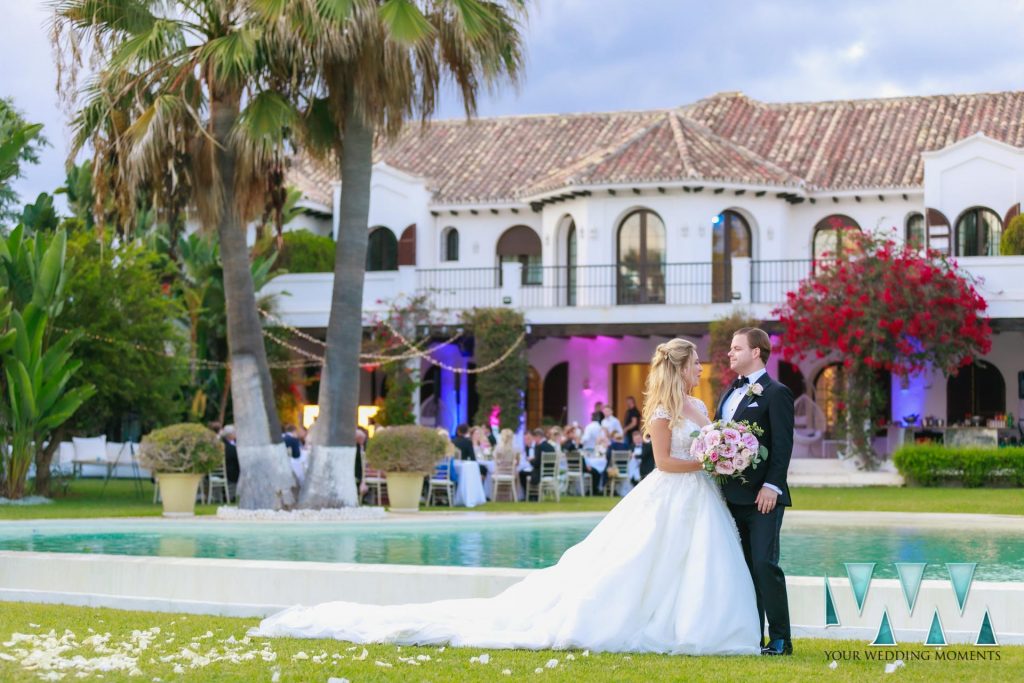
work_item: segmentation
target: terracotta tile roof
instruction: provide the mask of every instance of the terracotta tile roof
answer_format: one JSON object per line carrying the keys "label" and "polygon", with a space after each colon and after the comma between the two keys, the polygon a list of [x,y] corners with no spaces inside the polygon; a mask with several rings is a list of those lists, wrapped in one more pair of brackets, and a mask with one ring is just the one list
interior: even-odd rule
{"label": "terracotta tile roof", "polygon": [[[376,159],[409,174],[424,178],[437,203],[484,203],[522,201],[528,197],[573,186],[698,180],[825,190],[920,187],[923,183],[921,152],[940,149],[977,132],[1018,147],[1024,146],[1024,92],[1008,92],[808,103],[765,104],[738,93],[722,93],[675,110],[501,117],[411,125],[396,142],[377,150]],[[300,158],[288,177],[312,197],[329,205],[332,170]]]}
{"label": "terracotta tile roof", "polygon": [[1018,147],[1024,146],[1024,91],[1009,92],[783,104],[762,103],[738,93],[720,94],[681,109],[685,116],[805,179],[811,188],[826,190],[923,186],[923,165],[920,152],[942,149],[977,132]]}

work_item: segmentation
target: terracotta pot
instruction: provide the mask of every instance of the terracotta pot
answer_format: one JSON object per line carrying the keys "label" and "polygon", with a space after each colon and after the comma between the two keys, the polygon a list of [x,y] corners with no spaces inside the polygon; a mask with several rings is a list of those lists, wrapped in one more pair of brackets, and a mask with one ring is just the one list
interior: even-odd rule
{"label": "terracotta pot", "polygon": [[426,473],[420,472],[387,472],[386,477],[387,493],[390,504],[389,510],[393,512],[418,512],[421,494]]}
{"label": "terracotta pot", "polygon": [[157,473],[156,478],[158,482],[163,508],[163,517],[177,517],[194,516],[194,510],[198,487],[204,475],[192,473]]}

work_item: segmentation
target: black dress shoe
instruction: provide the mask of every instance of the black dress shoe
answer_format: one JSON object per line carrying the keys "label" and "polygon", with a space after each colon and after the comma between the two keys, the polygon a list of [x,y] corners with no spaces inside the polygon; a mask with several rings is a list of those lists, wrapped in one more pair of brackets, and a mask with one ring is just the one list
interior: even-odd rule
{"label": "black dress shoe", "polygon": [[769,642],[768,645],[761,649],[761,654],[767,656],[788,656],[793,654],[792,642],[788,640],[778,639]]}

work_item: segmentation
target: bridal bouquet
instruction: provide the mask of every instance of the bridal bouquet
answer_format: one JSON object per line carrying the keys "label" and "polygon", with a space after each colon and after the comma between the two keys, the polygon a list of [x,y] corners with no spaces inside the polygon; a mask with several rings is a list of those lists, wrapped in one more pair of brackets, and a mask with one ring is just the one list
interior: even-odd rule
{"label": "bridal bouquet", "polygon": [[692,433],[693,439],[690,449],[690,454],[699,460],[706,471],[720,481],[724,481],[730,478],[738,478],[742,481],[746,481],[742,474],[748,467],[756,469],[758,465],[766,459],[768,453],[767,448],[759,443],[758,437],[764,433],[760,427],[743,422],[717,420]]}

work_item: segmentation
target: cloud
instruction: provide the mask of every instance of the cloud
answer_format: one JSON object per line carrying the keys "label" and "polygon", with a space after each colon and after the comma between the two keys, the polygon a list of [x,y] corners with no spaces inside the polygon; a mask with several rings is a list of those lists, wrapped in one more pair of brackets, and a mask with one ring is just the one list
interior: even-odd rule
{"label": "cloud", "polygon": [[[1024,12],[1024,0],[977,0],[969,4],[937,3],[931,0],[721,0],[714,4],[665,0],[534,0],[526,28],[527,68],[522,88],[483,95],[479,106],[481,115],[621,110],[680,106],[720,91],[738,90],[763,101],[838,99],[1019,89],[1024,81],[1024,63],[1016,55]],[[47,31],[47,2],[8,2],[0,29],[0,64],[5,65],[1,95],[12,95],[30,120],[43,122],[54,148],[44,152],[42,164],[16,185],[24,200],[62,183],[67,137],[54,90],[55,76]],[[456,97],[452,92],[445,99],[438,115],[447,119],[463,115]]]}

